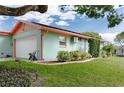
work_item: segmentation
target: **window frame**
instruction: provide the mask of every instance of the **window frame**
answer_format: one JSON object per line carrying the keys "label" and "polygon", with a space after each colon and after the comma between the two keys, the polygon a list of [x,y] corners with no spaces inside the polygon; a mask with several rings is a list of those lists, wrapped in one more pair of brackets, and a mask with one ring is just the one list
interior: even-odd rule
{"label": "window frame", "polygon": [[[66,48],[67,44],[67,41],[66,36],[59,36],[59,47],[62,48]],[[64,37],[63,41],[61,38],[63,38]]]}

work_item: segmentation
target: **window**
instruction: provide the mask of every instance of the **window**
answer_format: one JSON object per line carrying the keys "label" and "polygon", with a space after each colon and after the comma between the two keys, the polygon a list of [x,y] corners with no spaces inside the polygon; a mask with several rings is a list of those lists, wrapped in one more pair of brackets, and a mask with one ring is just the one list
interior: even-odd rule
{"label": "window", "polygon": [[59,36],[59,43],[60,47],[66,47],[66,37],[64,36]]}

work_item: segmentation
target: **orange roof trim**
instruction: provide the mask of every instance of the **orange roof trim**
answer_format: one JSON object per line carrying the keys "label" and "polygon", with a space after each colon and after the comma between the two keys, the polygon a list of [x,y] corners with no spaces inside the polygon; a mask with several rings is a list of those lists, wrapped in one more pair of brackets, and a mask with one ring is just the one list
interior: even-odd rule
{"label": "orange roof trim", "polygon": [[33,23],[25,21],[20,20],[20,22],[19,20],[17,24],[11,32],[13,34],[15,34],[20,28],[22,23],[29,24],[29,25],[33,25],[39,29],[40,29],[47,32],[52,32],[64,35],[67,35],[74,36],[86,39],[92,38],[91,37],[83,35],[82,35],[79,33],[74,32],[62,29],[50,26],[48,26],[43,24]]}
{"label": "orange roof trim", "polygon": [[0,32],[0,35],[11,35],[11,33],[9,32]]}
{"label": "orange roof trim", "polygon": [[15,34],[21,27],[22,23],[23,22],[19,21],[18,22],[11,32],[13,34]]}

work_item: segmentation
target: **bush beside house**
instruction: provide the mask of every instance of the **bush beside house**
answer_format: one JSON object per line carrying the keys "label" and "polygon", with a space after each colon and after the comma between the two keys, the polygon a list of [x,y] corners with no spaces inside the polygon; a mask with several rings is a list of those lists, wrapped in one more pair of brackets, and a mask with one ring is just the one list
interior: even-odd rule
{"label": "bush beside house", "polygon": [[67,51],[59,51],[57,57],[58,61],[63,62],[71,60],[70,59],[70,53]]}
{"label": "bush beside house", "polygon": [[59,51],[57,57],[58,61],[62,62],[71,61],[85,60],[86,59],[92,58],[92,56],[88,53],[82,53],[79,51],[69,51],[71,52],[65,51]]}
{"label": "bush beside house", "polygon": [[88,40],[89,46],[89,53],[94,57],[98,57],[99,56],[100,48],[100,43],[101,35],[100,37],[99,33],[95,32],[83,32],[80,34],[86,35],[92,37]]}
{"label": "bush beside house", "polygon": [[115,48],[113,44],[109,44],[109,45],[104,46],[101,51],[101,55],[104,59],[104,57],[109,57],[113,55],[115,50]]}
{"label": "bush beside house", "polygon": [[88,40],[89,44],[89,53],[94,57],[98,57],[99,56],[100,48],[100,40],[98,39],[94,39],[92,38]]}

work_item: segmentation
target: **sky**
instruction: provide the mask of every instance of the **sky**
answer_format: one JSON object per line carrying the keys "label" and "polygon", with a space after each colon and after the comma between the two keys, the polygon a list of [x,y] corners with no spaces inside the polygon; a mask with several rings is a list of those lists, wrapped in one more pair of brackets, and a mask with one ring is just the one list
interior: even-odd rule
{"label": "sky", "polygon": [[[67,6],[65,10],[65,12],[61,11],[59,7],[60,6],[48,6],[48,10],[47,12],[42,14],[38,12],[34,11],[31,11],[22,16],[13,17],[11,16],[4,16],[0,15],[0,31],[10,32],[13,28],[19,19],[20,20],[26,20],[30,22],[35,22],[44,24],[60,28],[65,29],[76,32],[98,32],[102,37],[104,39],[113,43],[115,41],[113,41],[116,35],[121,32],[124,31],[124,21],[123,21],[118,25],[112,28],[108,28],[108,23],[106,18],[100,19],[93,19],[89,18],[85,15],[80,15],[73,11],[72,12],[73,7],[71,6]],[[118,13],[124,13],[124,7],[120,7],[116,6],[113,8],[117,9]],[[13,5],[9,7],[18,7],[20,6]]]}

